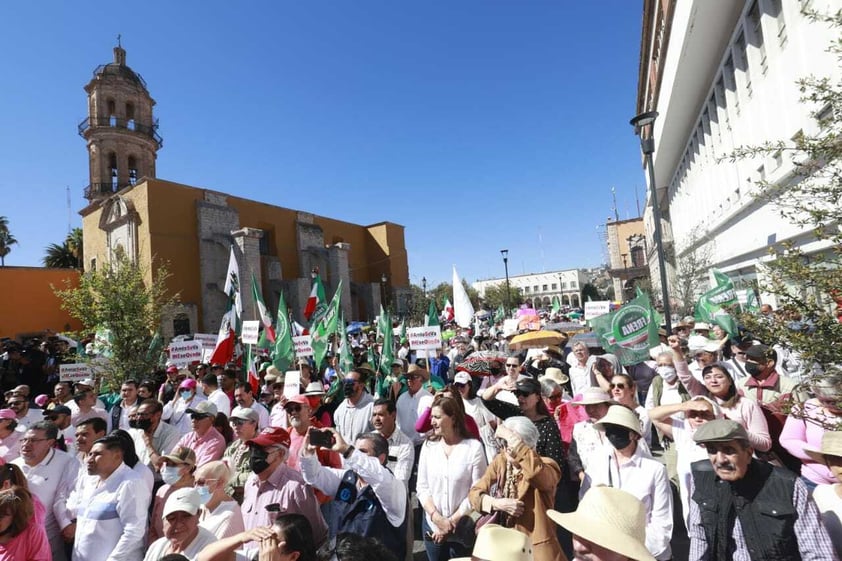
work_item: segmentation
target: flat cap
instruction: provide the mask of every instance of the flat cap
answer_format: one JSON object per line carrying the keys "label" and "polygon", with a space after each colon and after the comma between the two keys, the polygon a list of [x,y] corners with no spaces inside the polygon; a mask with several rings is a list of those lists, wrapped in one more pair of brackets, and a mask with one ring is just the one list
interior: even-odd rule
{"label": "flat cap", "polygon": [[709,421],[700,426],[693,435],[694,441],[701,444],[711,442],[727,442],[733,440],[738,440],[749,441],[748,436],[745,428],[735,421],[727,419],[718,419]]}

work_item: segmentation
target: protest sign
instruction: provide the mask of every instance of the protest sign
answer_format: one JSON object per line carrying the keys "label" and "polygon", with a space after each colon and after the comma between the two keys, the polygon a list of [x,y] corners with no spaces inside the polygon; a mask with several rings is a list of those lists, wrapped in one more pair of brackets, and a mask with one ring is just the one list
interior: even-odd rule
{"label": "protest sign", "polygon": [[300,371],[297,370],[293,371],[287,371],[285,374],[283,395],[288,398],[293,397],[300,394]]}
{"label": "protest sign", "polygon": [[89,365],[84,363],[77,363],[75,364],[60,364],[60,381],[65,381],[76,382],[93,377],[91,369]]}
{"label": "protest sign", "polygon": [[295,349],[295,353],[298,358],[301,358],[313,356],[313,350],[311,344],[310,336],[306,335],[296,336],[292,337],[293,342]]}
{"label": "protest sign", "polygon": [[203,350],[201,342],[197,341],[182,341],[180,342],[171,342],[169,346],[169,362],[175,366],[180,367],[184,367],[196,362],[200,362],[203,357]]}
{"label": "protest sign", "polygon": [[259,339],[259,334],[260,320],[249,320],[242,322],[241,340],[243,344],[257,344]]}
{"label": "protest sign", "polygon": [[584,319],[589,320],[600,316],[610,312],[610,301],[586,301],[584,307]]}
{"label": "protest sign", "polygon": [[441,329],[439,325],[433,326],[415,327],[406,329],[407,338],[410,344],[410,349],[415,350],[435,350],[442,347]]}
{"label": "protest sign", "polygon": [[203,349],[212,351],[215,349],[218,337],[218,334],[193,333],[193,340],[201,343]]}

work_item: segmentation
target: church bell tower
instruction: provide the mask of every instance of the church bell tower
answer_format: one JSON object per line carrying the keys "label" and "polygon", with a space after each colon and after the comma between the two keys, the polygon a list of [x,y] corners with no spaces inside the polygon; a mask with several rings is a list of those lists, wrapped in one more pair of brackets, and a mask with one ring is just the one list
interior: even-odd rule
{"label": "church bell tower", "polygon": [[163,140],[157,131],[158,123],[153,114],[154,101],[150,96],[144,79],[126,65],[126,51],[121,47],[118,35],[118,45],[113,49],[114,61],[97,67],[90,82],[84,88],[88,95],[88,117],[78,125],[78,132],[86,141],[89,154],[89,183],[84,194],[90,203],[106,198],[124,188],[135,184],[142,178],[154,178],[157,152],[162,146]]}

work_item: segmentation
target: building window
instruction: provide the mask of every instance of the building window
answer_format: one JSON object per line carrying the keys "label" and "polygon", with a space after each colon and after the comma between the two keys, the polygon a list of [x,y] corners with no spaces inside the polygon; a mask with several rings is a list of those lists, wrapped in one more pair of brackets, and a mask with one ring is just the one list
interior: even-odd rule
{"label": "building window", "polygon": [[118,179],[117,160],[116,153],[110,151],[109,156],[109,175],[111,183],[112,189],[116,190],[116,188],[118,185]]}
{"label": "building window", "polygon": [[631,249],[632,266],[636,268],[644,266],[644,252],[642,247],[636,246]]}
{"label": "building window", "polygon": [[558,287],[557,283],[552,283],[551,286],[551,290],[555,291],[559,288]]}
{"label": "building window", "polygon": [[548,290],[548,286],[549,285],[545,284],[543,285],[542,286],[542,291],[545,292]]}
{"label": "building window", "polygon": [[184,314],[180,314],[174,318],[172,323],[173,327],[173,336],[186,335],[190,334],[192,332],[190,328],[190,321],[188,317]]}
{"label": "building window", "polygon": [[538,285],[534,285],[533,287],[533,291],[537,293],[539,288]]}
{"label": "building window", "polygon": [[531,287],[527,286],[523,288],[525,293],[529,293],[530,292],[530,288]]}
{"label": "building window", "polygon": [[575,280],[570,282],[570,287],[571,289],[575,289],[577,286],[577,284]]}
{"label": "building window", "polygon": [[137,181],[137,166],[136,159],[133,155],[128,157],[128,162],[129,182],[131,185],[135,185]]}

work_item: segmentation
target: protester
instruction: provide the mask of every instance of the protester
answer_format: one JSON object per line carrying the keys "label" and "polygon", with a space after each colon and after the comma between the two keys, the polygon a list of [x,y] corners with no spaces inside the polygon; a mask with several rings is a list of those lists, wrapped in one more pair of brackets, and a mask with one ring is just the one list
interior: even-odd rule
{"label": "protester", "polygon": [[672,494],[665,467],[650,456],[640,444],[642,437],[639,419],[631,409],[622,405],[612,405],[606,414],[594,426],[605,434],[605,438],[611,445],[611,451],[603,449],[601,454],[596,454],[593,462],[586,470],[579,497],[587,495],[590,489],[596,486],[617,487],[630,493],[643,502],[646,510],[646,547],[658,561],[665,561],[672,558],[670,542],[673,528]]}
{"label": "protester", "polygon": [[620,489],[607,487],[598,487],[593,489],[583,498],[575,512],[563,513],[551,510],[547,514],[552,520],[573,534],[573,549],[577,559],[592,561],[655,561],[655,557],[649,552],[645,544],[646,526],[646,509],[643,503],[633,495]]}
{"label": "protester", "polygon": [[610,393],[610,382],[613,378],[615,374],[623,374],[625,372],[619,360],[614,354],[609,353],[605,353],[597,356],[592,355],[588,361],[589,365],[588,370],[589,379],[595,380],[597,386]]}
{"label": "protester", "polygon": [[[118,428],[125,430],[129,430],[128,415],[129,409],[139,404],[138,385],[137,380],[129,379],[122,383],[120,389],[120,394],[121,400],[112,406],[110,413],[110,427]],[[74,424],[78,424],[77,420]]]}
{"label": "protester", "polygon": [[311,525],[305,516],[295,513],[281,513],[275,520],[271,526],[259,526],[230,537],[219,540],[205,547],[197,557],[195,561],[228,561],[233,553],[244,543],[253,542],[259,543],[260,559],[288,559],[296,561],[318,561],[316,553]]}
{"label": "protester", "polygon": [[56,426],[48,421],[42,421],[31,425],[20,441],[21,447],[21,456],[12,462],[22,470],[27,480],[30,492],[37,497],[46,508],[45,527],[54,561],[64,561],[67,557],[65,551],[65,539],[69,540],[73,537],[72,519],[66,508],[67,500],[75,485],[78,469],[78,462],[70,455],[54,448],[58,432]]}
{"label": "protester", "polygon": [[789,471],[752,458],[753,450],[746,429],[736,421],[725,419],[711,421],[698,428],[693,436],[694,441],[705,446],[713,470],[698,469],[693,472],[694,489],[692,493],[688,530],[690,541],[690,561],[738,559],[779,559],[783,560],[810,559],[836,561],[838,557],[822,523],[820,513],[803,482]]}
{"label": "protester", "polygon": [[5,462],[10,462],[20,456],[20,440],[23,434],[21,431],[17,430],[18,424],[17,416],[14,410],[10,409],[0,409],[0,458]]}
{"label": "protester", "polygon": [[109,436],[114,436],[118,438],[123,452],[123,462],[135,472],[141,479],[144,483],[151,497],[153,493],[154,485],[155,481],[153,472],[146,464],[142,463],[137,455],[133,439],[127,431],[118,429],[113,431]]}
{"label": "protester", "polygon": [[471,557],[458,558],[451,561],[471,561],[479,559],[486,561],[532,561],[541,558],[537,555],[533,557],[533,551],[531,539],[528,535],[515,529],[506,528],[498,524],[489,523],[478,529],[476,542],[473,548]]}
{"label": "protester", "polygon": [[[7,401],[8,408],[14,411],[18,425],[27,428],[32,425],[39,422],[43,419],[42,410],[34,407],[30,407],[28,396],[28,386],[18,386],[12,396]],[[26,388],[26,394],[19,388]]]}
{"label": "protester", "polygon": [[39,522],[35,513],[34,498],[25,487],[14,486],[0,491],[0,561],[52,561],[50,546],[43,523]]}
{"label": "protester", "polygon": [[365,377],[359,370],[351,370],[342,381],[342,389],[344,398],[334,413],[335,427],[346,441],[353,441],[357,434],[371,430],[370,421],[374,400],[372,396],[365,390]]}
{"label": "protester", "polygon": [[199,525],[215,535],[217,539],[226,538],[244,531],[244,525],[240,506],[234,499],[226,494],[225,487],[232,473],[223,461],[211,461],[198,468],[195,474],[195,488],[199,495],[201,507],[199,513]]}
{"label": "protester", "polygon": [[153,501],[149,531],[149,543],[163,537],[163,512],[169,497],[179,490],[194,487],[194,474],[196,463],[196,456],[193,450],[177,446],[168,454],[161,456],[160,463],[160,468],[163,484],[157,491]]}
{"label": "protester", "polygon": [[[96,394],[91,390],[83,390],[73,396],[73,400],[76,410],[72,417],[73,424],[76,425],[85,420],[97,417],[106,421],[107,430],[110,432],[112,428],[120,428],[112,424],[112,418],[105,409],[100,408],[96,406],[97,400]],[[128,423],[128,411],[136,406],[136,402],[134,406],[128,408],[126,412],[126,418]]]}
{"label": "protester", "polygon": [[312,428],[301,449],[301,468],[305,481],[329,497],[336,497],[331,506],[328,524],[330,535],[335,536],[346,531],[368,537],[376,537],[400,559],[404,559],[406,552],[406,538],[405,515],[407,507],[407,494],[405,485],[386,466],[388,455],[388,442],[377,432],[365,433],[358,436],[353,447],[346,443],[336,429],[325,429],[333,435],[333,443],[330,450],[342,456],[341,468],[324,467],[318,460],[315,447],[311,445]]}
{"label": "protester", "polygon": [[410,440],[397,426],[397,415],[395,402],[385,399],[378,399],[374,404],[371,422],[374,429],[386,439],[388,446],[388,457],[387,466],[398,479],[408,486],[413,466],[415,462],[415,448]]}
{"label": "protester", "polygon": [[272,425],[269,412],[263,405],[256,401],[250,384],[246,382],[240,382],[235,386],[234,393],[234,399],[237,405],[231,411],[232,413],[243,408],[249,408],[258,413],[259,418],[258,429],[262,430]]}
{"label": "protester", "polygon": [[409,369],[406,375],[407,390],[397,398],[396,405],[398,425],[400,429],[411,441],[416,450],[416,458],[420,452],[420,447],[424,439],[424,435],[416,430],[416,423],[419,417],[433,403],[433,395],[423,387],[426,370],[415,367]]}
{"label": "protester", "polygon": [[181,554],[189,560],[193,561],[205,547],[217,540],[215,535],[199,525],[199,516],[200,498],[196,490],[192,488],[181,488],[168,497],[162,512],[162,526],[163,536],[150,544],[143,561],[162,561],[166,554]]}
{"label": "protester", "polygon": [[746,397],[761,403],[769,403],[773,402],[783,395],[791,393],[795,388],[796,382],[790,378],[777,372],[776,368],[777,354],[775,350],[763,345],[758,344],[751,347],[746,351],[745,369],[749,376],[738,381],[736,385],[739,392]]}
{"label": "protester", "polygon": [[209,462],[221,459],[226,447],[226,440],[214,426],[217,413],[215,405],[209,401],[201,401],[188,408],[187,412],[190,416],[192,430],[183,436],[177,443],[177,447],[193,449],[195,455],[197,468]]}
{"label": "protester", "polygon": [[137,454],[141,461],[150,468],[155,476],[156,481],[161,481],[161,475],[159,469],[161,458],[172,451],[175,447],[181,436],[178,429],[169,424],[162,421],[163,407],[161,403],[153,398],[141,402],[135,414],[136,420],[130,420],[130,427],[129,432],[133,439]]}
{"label": "protester", "polygon": [[457,372],[454,377],[453,388],[459,392],[466,415],[466,419],[471,418],[477,426],[478,432],[485,449],[487,461],[491,462],[498,451],[494,433],[498,420],[484,405],[481,398],[477,395],[474,383],[470,375],[465,372]]}
{"label": "protester", "polygon": [[87,470],[87,457],[95,441],[99,440],[107,434],[107,425],[105,421],[99,417],[95,417],[81,422],[76,426],[75,439],[75,443],[76,457],[80,464],[80,469]]}
{"label": "protester", "polygon": [[572,347],[571,352],[566,359],[570,367],[568,373],[570,379],[572,395],[574,398],[581,395],[586,389],[597,385],[596,380],[591,377],[589,370],[589,362],[590,353],[586,344],[578,340]]}
{"label": "protester", "polygon": [[202,401],[206,401],[204,397],[197,394],[197,384],[195,380],[188,378],[181,382],[178,387],[179,394],[177,398],[168,402],[163,406],[162,419],[178,430],[181,435],[185,435],[191,431],[191,421],[188,409],[192,408]]}
{"label": "protester", "polygon": [[535,561],[557,561],[565,559],[553,525],[545,513],[554,505],[557,486],[562,476],[562,470],[553,460],[539,456],[535,449],[539,438],[539,431],[527,417],[515,416],[505,420],[496,430],[496,437],[505,443],[505,447],[492,462],[479,481],[471,488],[469,496],[472,507],[482,513],[495,514],[497,523],[521,531],[531,538]]}
{"label": "protester", "polygon": [[819,484],[813,491],[812,496],[821,514],[822,520],[837,553],[842,552],[842,431],[828,431],[823,434],[820,447],[805,446],[803,452],[817,464],[826,466],[835,479],[832,484]]}
{"label": "protester", "polygon": [[71,455],[75,455],[75,450],[73,449],[75,438],[75,428],[71,423],[71,410],[67,407],[63,405],[54,405],[52,408],[43,410],[44,420],[48,421],[54,424],[58,430],[56,445],[57,449],[67,452]]}
{"label": "protester", "polygon": [[96,440],[87,457],[86,466],[88,476],[80,479],[75,491],[68,502],[68,509],[76,514],[73,556],[74,561],[104,561],[114,559],[130,561],[140,561],[143,557],[148,509],[151,493],[141,477],[123,462],[123,450],[120,437],[112,435]]}
{"label": "protester", "polygon": [[198,379],[204,394],[208,402],[212,403],[215,407],[217,412],[221,412],[227,417],[230,415],[231,409],[230,401],[227,395],[219,387],[219,382],[218,377],[210,372]]}
{"label": "protester", "polygon": [[467,553],[466,546],[453,534],[461,518],[468,515],[471,509],[468,499],[469,490],[480,478],[488,466],[480,441],[469,437],[462,410],[451,397],[438,397],[432,412],[433,435],[428,438],[422,448],[418,466],[417,499],[426,513],[422,521],[422,531],[429,561],[441,561]]}
{"label": "protester", "polygon": [[635,382],[632,377],[626,374],[617,374],[612,379],[610,383],[611,393],[614,401],[634,411],[640,420],[641,426],[641,433],[647,446],[651,448],[651,444],[652,424],[646,409],[639,404],[637,397],[637,387]]}
{"label": "protester", "polygon": [[243,486],[251,473],[250,460],[250,449],[246,442],[256,436],[258,432],[257,426],[259,421],[259,415],[253,410],[249,408],[242,408],[233,412],[229,421],[234,433],[235,438],[226,449],[223,455],[223,459],[231,470],[231,475],[226,485],[225,492],[241,504],[243,499]]}

